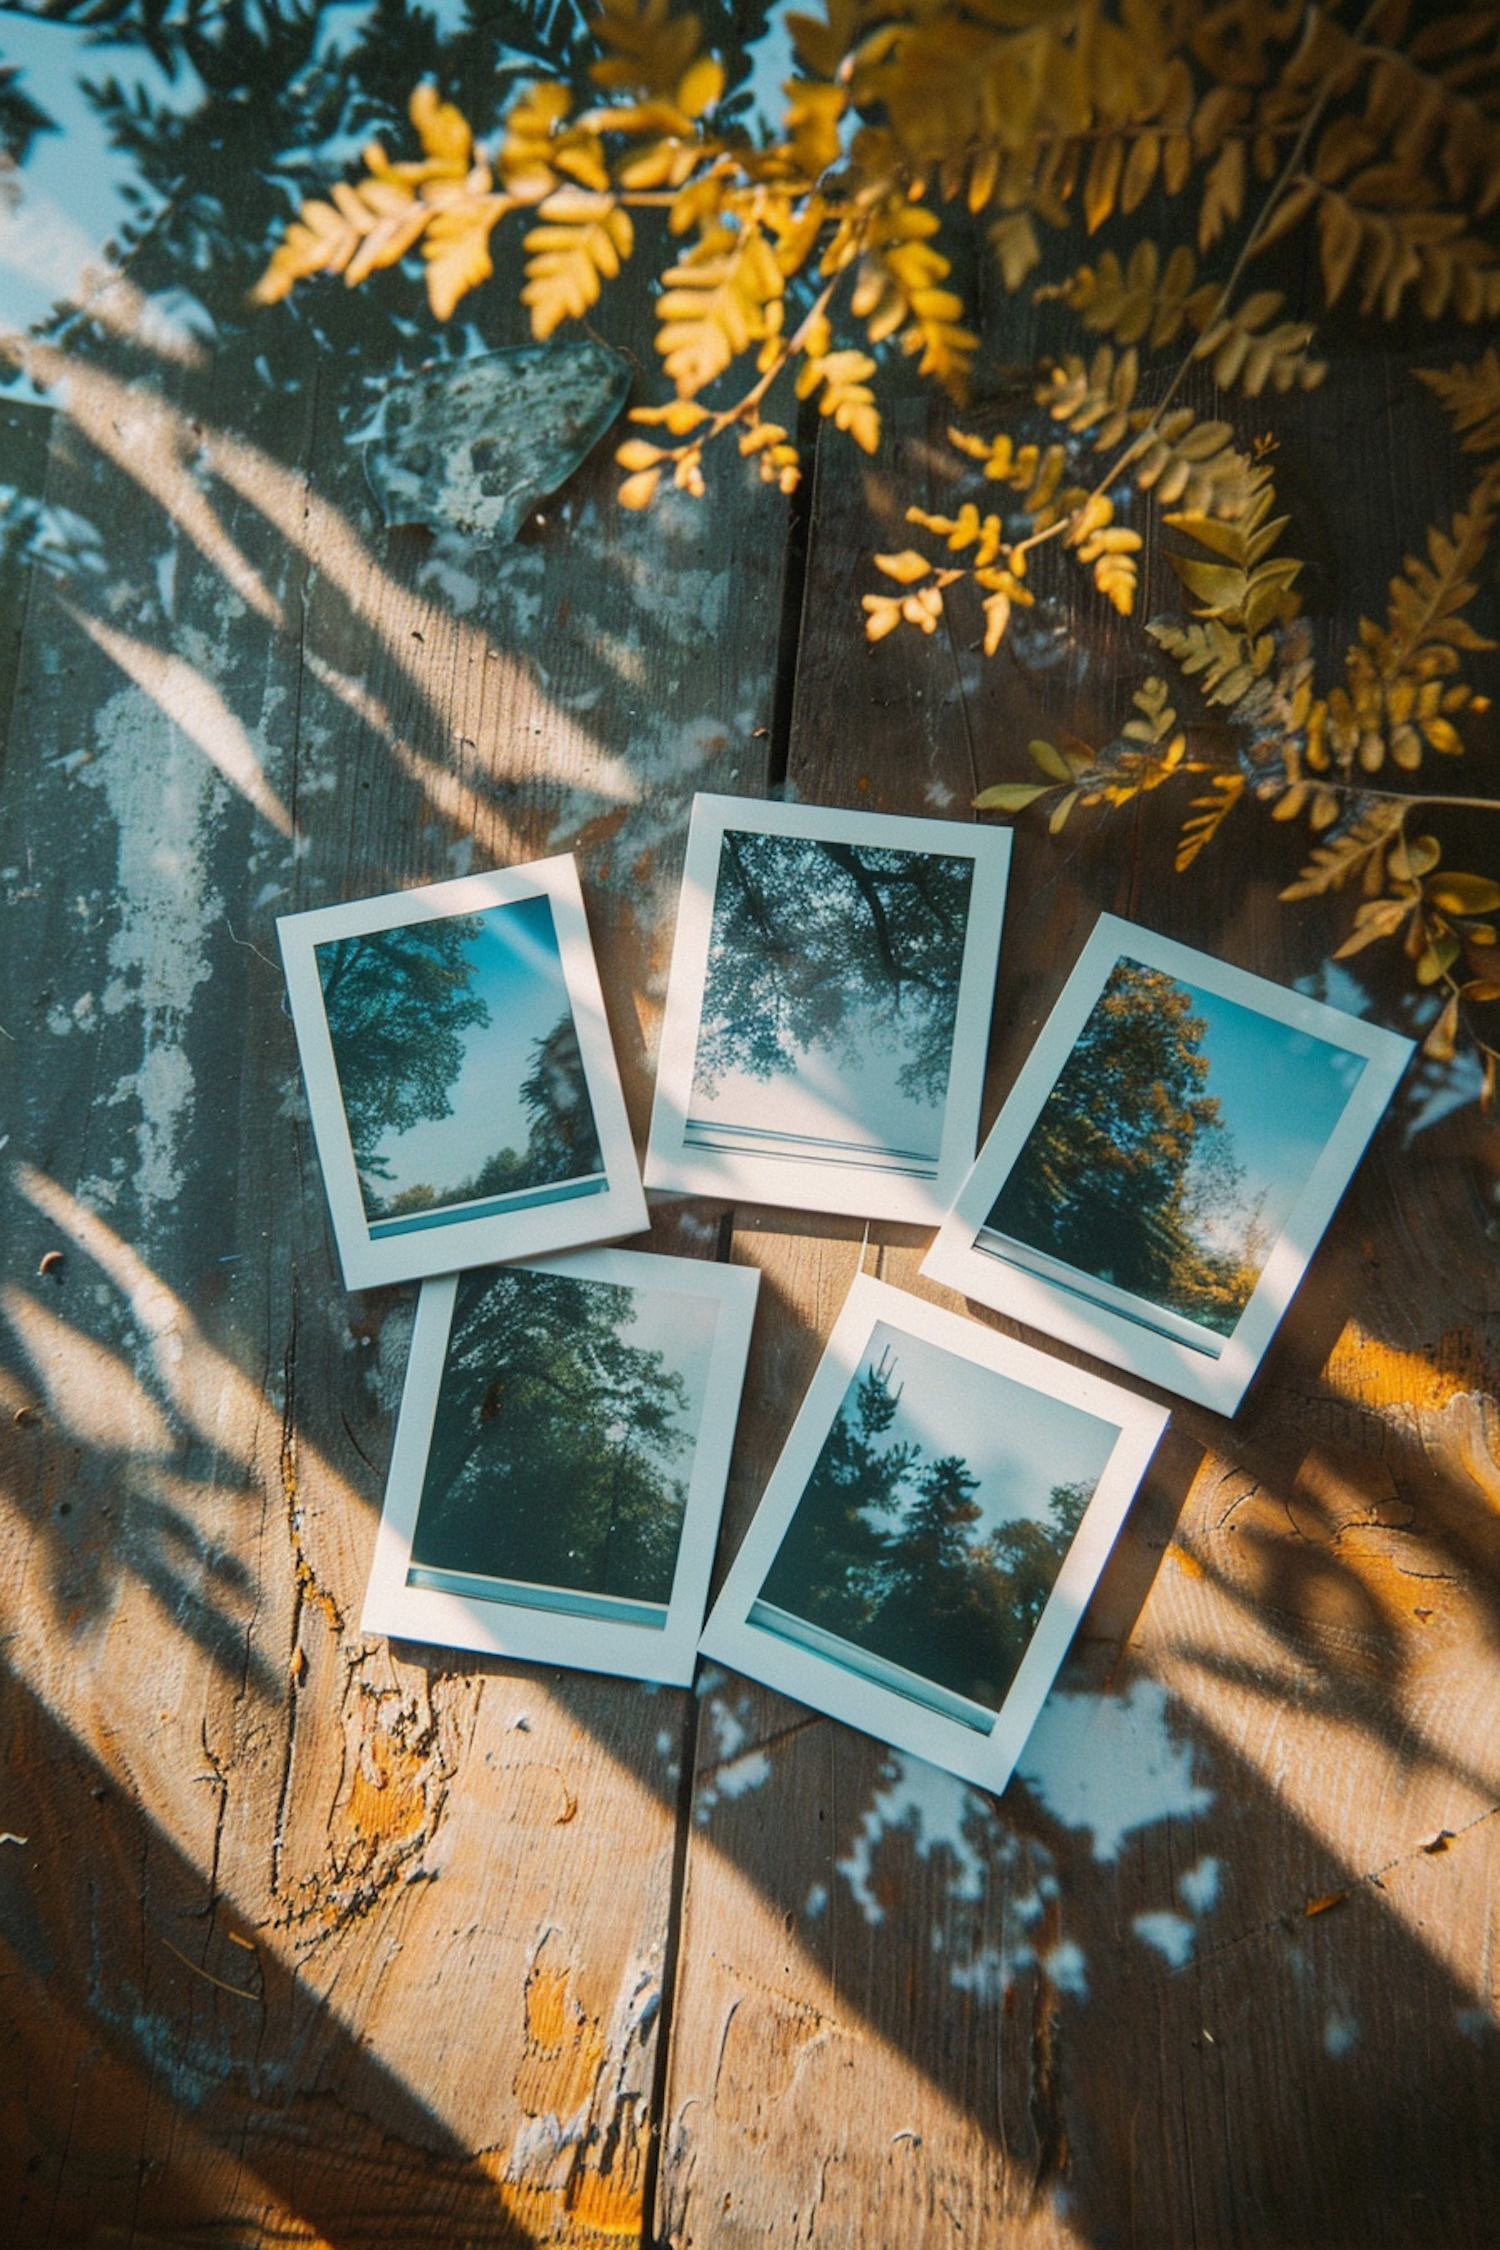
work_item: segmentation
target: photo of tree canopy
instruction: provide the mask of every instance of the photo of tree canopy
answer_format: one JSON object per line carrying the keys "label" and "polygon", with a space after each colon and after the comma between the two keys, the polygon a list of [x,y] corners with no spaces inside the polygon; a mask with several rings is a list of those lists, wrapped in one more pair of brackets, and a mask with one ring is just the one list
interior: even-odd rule
{"label": "photo of tree canopy", "polygon": [[576,1193],[602,1183],[602,1157],[548,897],[540,895],[468,915],[431,919],[324,942],[317,949],[319,979],[365,1211],[375,1233],[432,1221],[423,1214],[477,1215],[474,1207],[543,1198],[546,1191]]}
{"label": "photo of tree canopy", "polygon": [[653,1605],[664,1613],[671,1591],[716,1325],[717,1306],[680,1291],[631,1287],[518,1267],[471,1270],[459,1282],[412,1550],[409,1583],[442,1586],[479,1579],[465,1590],[601,1615],[610,1600]]}
{"label": "photo of tree canopy", "polygon": [[981,1728],[1003,1703],[1119,1431],[1073,1405],[880,1322],[840,1407],[750,1615],[751,1622],[818,1650],[883,1685]]}
{"label": "photo of tree canopy", "polygon": [[989,1214],[980,1244],[1001,1251],[1016,1243],[1068,1268],[1070,1287],[1095,1280],[1222,1338],[1234,1332],[1279,1235],[1364,1067],[1360,1056],[1123,956],[1107,981]]}
{"label": "photo of tree canopy", "polygon": [[828,1162],[876,1160],[921,1177],[934,1174],[939,1156],[973,873],[970,858],[729,830],[721,847],[687,1137],[689,1144]]}

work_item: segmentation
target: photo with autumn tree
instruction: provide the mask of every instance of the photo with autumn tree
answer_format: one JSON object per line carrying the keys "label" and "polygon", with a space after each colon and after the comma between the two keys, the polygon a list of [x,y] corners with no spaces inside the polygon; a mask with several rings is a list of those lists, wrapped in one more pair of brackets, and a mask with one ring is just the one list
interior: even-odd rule
{"label": "photo with autumn tree", "polygon": [[991,1208],[975,1244],[1215,1356],[1239,1323],[1270,1255],[1364,1069],[1363,1057],[1137,960],[1118,959]]}

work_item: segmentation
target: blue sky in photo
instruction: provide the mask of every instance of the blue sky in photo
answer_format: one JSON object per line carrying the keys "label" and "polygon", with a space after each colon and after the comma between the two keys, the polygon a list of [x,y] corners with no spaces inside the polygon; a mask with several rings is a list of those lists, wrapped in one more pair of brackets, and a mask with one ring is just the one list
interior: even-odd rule
{"label": "blue sky in photo", "polygon": [[695,1079],[691,1100],[692,1117],[711,1123],[756,1128],[772,1137],[795,1136],[858,1144],[871,1149],[898,1149],[936,1162],[941,1149],[944,1102],[909,1099],[895,1080],[906,1056],[871,1042],[865,1059],[830,1053],[824,1046],[795,1047],[792,1067],[764,1079],[733,1069],[719,1073],[711,1094]]}
{"label": "blue sky in photo", "polygon": [[531,1124],[518,1093],[531,1065],[534,1043],[551,1032],[569,1003],[549,897],[538,896],[485,910],[479,917],[480,929],[469,949],[477,971],[469,990],[487,1003],[489,1022],[464,1032],[465,1062],[450,1097],[453,1114],[383,1138],[376,1153],[391,1166],[391,1176],[380,1185],[386,1201],[423,1182],[442,1193],[472,1178],[486,1160],[507,1146],[524,1151]]}
{"label": "blue sky in photo", "polygon": [[[701,1424],[720,1308],[715,1300],[666,1288],[630,1288],[621,1292],[632,1300],[630,1320],[621,1324],[621,1340],[636,1349],[662,1352],[666,1367],[681,1377],[687,1394],[686,1408],[673,1419],[694,1443]],[[688,1479],[692,1455],[686,1448],[671,1463],[672,1476]]]}
{"label": "blue sky in photo", "polygon": [[[1244,1174],[1238,1191],[1240,1211],[1247,1212],[1264,1192],[1263,1223],[1274,1234],[1280,1230],[1347,1103],[1364,1067],[1364,1058],[1234,1002],[1183,983],[1207,1027],[1199,1049],[1211,1062],[1206,1091],[1219,1099],[1234,1158]],[[1224,1216],[1226,1233],[1239,1214],[1229,1210]]]}
{"label": "blue sky in photo", "polygon": [[[876,1324],[860,1362],[856,1383],[889,1351],[888,1378],[901,1397],[884,1445],[914,1439],[929,1459],[958,1454],[981,1483],[972,1497],[985,1513],[975,1535],[1017,1518],[1043,1519],[1054,1485],[1097,1481],[1119,1436],[1119,1428],[1082,1409],[881,1321]],[[853,1418],[855,1385],[851,1385],[844,1404]]]}

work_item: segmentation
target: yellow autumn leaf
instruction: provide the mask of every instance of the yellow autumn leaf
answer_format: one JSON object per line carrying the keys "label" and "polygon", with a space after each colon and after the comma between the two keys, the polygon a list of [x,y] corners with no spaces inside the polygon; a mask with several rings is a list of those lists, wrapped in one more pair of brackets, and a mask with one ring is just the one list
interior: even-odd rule
{"label": "yellow autumn leaf", "polygon": [[1028,744],[1028,752],[1041,770],[1057,781],[1070,782],[1078,772],[1086,770],[1094,761],[1092,752],[1087,753],[1080,764],[1076,758],[1071,759],[1059,748],[1044,738],[1033,738]]}
{"label": "yellow autumn leaf", "polygon": [[989,231],[1006,289],[1014,291],[1019,288],[1041,259],[1041,249],[1030,212],[1023,211],[1004,215]]}
{"label": "yellow autumn leaf", "polygon": [[841,152],[840,125],[849,100],[844,87],[794,79],[783,86],[787,104],[785,128],[792,158],[808,180],[815,180],[837,162]]}
{"label": "yellow autumn leaf", "polygon": [[901,603],[894,597],[868,594],[862,597],[862,606],[866,612],[865,635],[871,643],[877,642],[896,629],[901,621]]}
{"label": "yellow autumn leaf", "polygon": [[1500,908],[1500,885],[1489,879],[1454,871],[1427,884],[1427,895],[1442,911],[1462,916],[1487,914]]}
{"label": "yellow autumn leaf", "polygon": [[908,549],[892,554],[875,554],[872,558],[877,568],[901,584],[912,584],[929,574],[932,567],[928,559],[915,550]]}
{"label": "yellow autumn leaf", "polygon": [[1441,1062],[1453,1061],[1456,1051],[1456,1037],[1459,1020],[1459,996],[1455,994],[1449,998],[1422,1044],[1422,1052],[1431,1059]]}
{"label": "yellow autumn leaf", "polygon": [[408,106],[410,119],[418,133],[425,156],[433,162],[450,169],[454,176],[462,176],[471,164],[472,134],[468,122],[454,104],[442,102],[431,81],[422,81],[413,92]]}
{"label": "yellow autumn leaf", "polygon": [[501,193],[460,198],[442,206],[431,216],[423,241],[428,298],[436,318],[447,320],[465,294],[491,276],[493,268],[488,239],[495,224],[513,207],[513,199]]}
{"label": "yellow autumn leaf", "polygon": [[1415,971],[1416,981],[1425,986],[1436,983],[1458,958],[1461,949],[1457,940],[1449,937],[1442,937],[1429,944],[1417,960]]}
{"label": "yellow autumn leaf", "polygon": [[680,80],[676,90],[676,107],[689,119],[696,120],[712,109],[722,96],[725,82],[723,65],[712,55],[701,55],[693,62]]}
{"label": "yellow autumn leaf", "polygon": [[582,317],[599,299],[603,279],[613,279],[633,247],[633,228],[628,214],[613,198],[567,187],[546,199],[537,214],[544,221],[523,238],[528,257],[521,300],[530,310],[533,334],[544,342],[565,319]]}
{"label": "yellow autumn leaf", "polygon": [[269,306],[285,298],[297,280],[322,272],[341,273],[356,250],[360,236],[345,214],[335,206],[316,199],[304,203],[264,272],[250,293],[251,303]]}
{"label": "yellow autumn leaf", "polygon": [[1085,185],[1084,206],[1088,229],[1091,234],[1108,218],[1114,207],[1125,159],[1124,141],[1117,135],[1111,135],[1096,141]]}
{"label": "yellow autumn leaf", "polygon": [[640,510],[650,504],[659,483],[661,472],[659,468],[651,468],[629,476],[621,486],[617,495],[620,504],[629,510]]}
{"label": "yellow autumn leaf", "polygon": [[403,188],[373,180],[362,184],[361,197],[371,221],[343,276],[347,286],[355,286],[372,271],[394,265],[413,247],[431,220],[432,209]]}
{"label": "yellow autumn leaf", "polygon": [[1048,792],[1046,784],[1000,784],[982,791],[971,801],[975,809],[1013,812],[1022,810]]}

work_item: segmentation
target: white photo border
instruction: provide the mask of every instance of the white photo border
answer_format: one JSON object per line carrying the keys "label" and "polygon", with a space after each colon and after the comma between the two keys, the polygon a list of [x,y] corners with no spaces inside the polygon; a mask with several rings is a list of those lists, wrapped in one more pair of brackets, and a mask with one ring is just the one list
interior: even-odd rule
{"label": "white photo border", "polygon": [[[757,1511],[700,1639],[702,1653],[833,1717],[997,1794],[1005,1788],[1063,1659],[1169,1417],[1167,1408],[865,1274],[856,1276]],[[757,1626],[749,1616],[821,1451],[879,1324],[928,1342],[1053,1398],[1071,1403],[1119,1432],[993,1727],[984,1734]]]}
{"label": "white photo border", "polygon": [[[776,1206],[936,1226],[974,1159],[1011,853],[1010,830],[993,826],[702,793],[694,798],[672,956],[644,1175],[647,1187],[767,1203]],[[908,1177],[854,1161],[835,1164],[777,1159],[751,1152],[691,1147],[686,1140],[723,836],[727,830],[970,859],[974,869],[960,978],[940,1151],[935,1178]]]}
{"label": "white photo border", "polygon": [[[649,1223],[576,868],[571,854],[281,917],[277,927],[316,1143],[345,1284],[354,1290],[574,1248],[643,1232]],[[475,913],[539,896],[550,899],[562,967],[603,1161],[605,1185],[602,1191],[376,1237],[361,1195],[317,965],[316,949],[329,941]]]}
{"label": "white photo border", "polygon": [[717,1316],[666,1622],[661,1627],[407,1584],[458,1285],[457,1274],[427,1280],[420,1293],[388,1480],[360,1630],[399,1639],[467,1649],[510,1660],[542,1663],[684,1686],[693,1679],[698,1636],[707,1599],[759,1288],[760,1272],[752,1267],[618,1249],[593,1249],[523,1263],[519,1269],[630,1288],[675,1291],[716,1304]]}
{"label": "white photo border", "polygon": [[[920,1271],[977,1301],[1157,1385],[1229,1416],[1236,1410],[1414,1050],[1410,1040],[1113,915],[1100,916]],[[1262,1269],[1260,1279],[1230,1337],[1215,1341],[1215,1353],[1152,1329],[1140,1320],[976,1246],[987,1218],[1115,966],[1122,959],[1134,960],[1363,1059],[1363,1069]]]}

